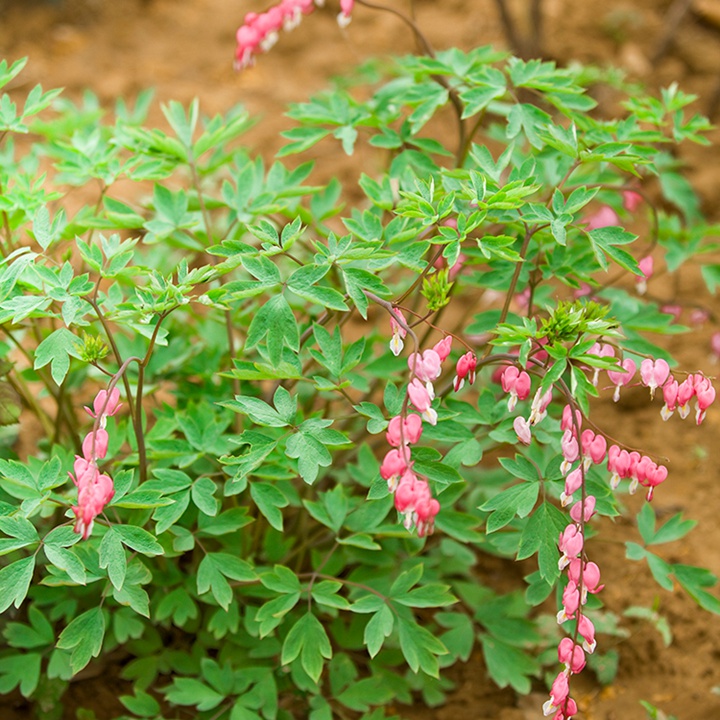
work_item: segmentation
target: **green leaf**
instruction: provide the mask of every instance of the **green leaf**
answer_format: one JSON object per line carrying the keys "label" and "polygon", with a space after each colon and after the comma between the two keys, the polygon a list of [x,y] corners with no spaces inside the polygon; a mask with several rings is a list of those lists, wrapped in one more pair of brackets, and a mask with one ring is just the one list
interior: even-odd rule
{"label": "green leaf", "polygon": [[383,298],[391,293],[379,278],[368,271],[357,268],[342,267],[342,270],[348,294],[364,319],[367,319],[367,311],[369,303],[364,291],[369,291]]}
{"label": "green leaf", "polygon": [[322,605],[345,610],[350,608],[350,604],[343,596],[338,594],[339,590],[342,589],[342,583],[328,580],[324,580],[313,585],[312,590],[312,597],[314,601]]}
{"label": "green leaf", "polygon": [[465,106],[462,115],[463,119],[474,115],[484,109],[495,99],[503,96],[506,91],[506,81],[504,73],[493,67],[483,67],[479,73],[473,75],[472,79],[473,83],[472,87],[461,92],[460,97]]}
{"label": "green leaf", "polygon": [[432,677],[439,678],[439,665],[437,656],[448,654],[447,649],[437,637],[412,619],[408,619],[398,615],[396,619],[401,650],[411,670],[416,673],[420,670]]}
{"label": "green leaf", "polygon": [[119,535],[122,543],[131,549],[148,556],[163,555],[164,551],[162,547],[151,533],[138,526],[119,524],[113,527]]}
{"label": "green leaf", "polygon": [[279,384],[273,396],[273,402],[277,410],[281,417],[291,424],[295,421],[295,417],[297,413],[297,396],[293,396],[283,387]]}
{"label": "green leaf", "polygon": [[86,585],[86,573],[85,568],[79,557],[71,550],[56,545],[45,543],[43,547],[44,552],[49,562],[56,567],[66,572],[72,580],[80,585]]}
{"label": "green leaf", "polygon": [[189,620],[194,619],[198,617],[198,611],[197,606],[186,590],[182,587],[178,587],[171,592],[163,596],[157,606],[155,614],[155,620],[162,621],[171,617],[174,624],[179,627],[183,627]]}
{"label": "green leaf", "polygon": [[19,687],[21,695],[26,698],[30,697],[37,687],[40,679],[42,658],[42,653],[21,653],[7,656],[0,658],[0,694],[9,694],[14,688]]}
{"label": "green leaf", "polygon": [[283,531],[283,515],[280,509],[287,506],[289,502],[283,493],[273,483],[259,482],[252,482],[250,486],[251,495],[259,510],[268,521],[272,527],[279,531]]}
{"label": "green leaf", "polygon": [[678,564],[671,567],[678,582],[697,604],[704,609],[715,614],[720,614],[720,600],[703,588],[714,587],[718,581],[717,577],[705,568]]}
{"label": "green leaf", "polygon": [[336,326],[332,335],[321,325],[315,324],[313,327],[314,336],[319,348],[319,353],[312,353],[314,358],[328,369],[334,377],[340,377],[342,370],[342,341],[339,328]]}
{"label": "green leaf", "polygon": [[281,664],[286,665],[293,662],[299,655],[302,667],[314,682],[318,683],[322,670],[324,659],[332,658],[332,648],[326,632],[323,626],[314,614],[308,612],[299,619],[290,630],[283,643],[281,655]]}
{"label": "green leaf", "polygon": [[272,363],[276,365],[280,363],[284,346],[288,346],[291,350],[298,351],[299,347],[299,333],[296,319],[289,305],[281,293],[273,297],[264,304],[254,316],[248,329],[246,348],[251,349],[267,336],[266,344],[269,358]]}
{"label": "green leaf", "polygon": [[337,538],[337,542],[342,545],[347,545],[373,551],[381,550],[382,546],[373,540],[373,539],[370,535],[362,533],[356,533],[343,538]]}
{"label": "green leaf", "polygon": [[651,503],[644,503],[637,516],[638,529],[645,545],[650,545],[652,542],[655,535],[655,512],[650,504]]}
{"label": "green leaf", "polygon": [[[487,501],[480,509],[484,511],[493,510],[492,514],[487,519],[487,533],[489,534],[507,525],[515,516],[526,517],[532,510],[536,503],[540,487],[539,482],[525,482],[511,487]],[[533,466],[532,471],[538,476]]]}
{"label": "green leaf", "polygon": [[286,446],[286,455],[291,458],[298,458],[298,471],[305,482],[311,485],[317,478],[320,467],[329,467],[332,462],[332,456],[323,444],[312,433],[300,431],[295,433],[288,438]]}
{"label": "green leaf", "polygon": [[247,396],[236,396],[235,400],[222,403],[224,406],[246,415],[256,424],[269,427],[286,427],[289,423],[282,417],[280,413],[261,399]]}
{"label": "green leaf", "polygon": [[137,509],[148,509],[171,505],[173,500],[163,496],[163,491],[141,488],[120,496],[111,503],[114,507]]}
{"label": "green leaf", "polygon": [[401,604],[410,607],[424,608],[425,607],[440,607],[454,604],[458,599],[449,592],[451,586],[438,583],[430,583],[401,594],[393,594],[392,599]]}
{"label": "green leaf", "polygon": [[187,113],[182,103],[172,100],[166,105],[161,106],[162,112],[175,133],[184,146],[189,149],[192,145],[193,134],[197,123],[199,111],[199,103],[196,97],[191,103]]}
{"label": "green leaf", "polygon": [[391,587],[389,594],[391,597],[397,594],[402,594],[406,593],[415,585],[420,581],[424,572],[424,567],[423,563],[419,562],[409,569],[404,571],[396,578]]}
{"label": "green leaf", "polygon": [[203,711],[211,710],[219,705],[225,698],[225,696],[217,692],[196,678],[184,677],[175,677],[172,684],[166,691],[166,699],[170,702],[179,705],[196,706],[198,710]]}
{"label": "green leaf", "polygon": [[161,707],[155,698],[137,687],[134,690],[135,696],[122,695],[118,698],[125,708],[126,708],[137,717],[152,718],[161,714]]}
{"label": "green leaf", "polygon": [[392,632],[394,625],[394,620],[392,612],[387,605],[383,605],[371,618],[367,624],[364,631],[363,640],[372,659],[380,651],[386,639]]}
{"label": "green leaf", "polygon": [[288,155],[303,152],[311,147],[328,135],[330,131],[324,128],[303,126],[281,132],[281,136],[293,141],[284,146],[277,154],[277,157],[284,157]]}
{"label": "green leaf", "polygon": [[124,583],[127,569],[127,560],[125,550],[122,545],[122,538],[119,532],[112,526],[106,533],[101,542],[99,550],[99,566],[104,569],[107,568],[109,578],[112,584],[117,590],[121,589]]}
{"label": "green leaf", "polygon": [[660,586],[669,591],[673,591],[673,583],[671,577],[673,570],[673,566],[663,560],[655,554],[645,551],[645,557],[649,568],[655,580]]}
{"label": "green leaf", "polygon": [[521,694],[528,694],[531,689],[531,683],[529,677],[537,674],[540,668],[539,664],[527,654],[520,649],[512,646],[494,636],[484,634],[480,636],[484,656],[489,675],[498,686],[502,688],[509,685]]}
{"label": "green leaf", "polygon": [[[499,462],[503,468],[509,472],[514,477],[533,483],[539,481],[538,471],[537,467],[529,460],[520,454],[516,454],[514,458],[500,458]],[[486,509],[484,505],[482,509]]]}
{"label": "green leaf", "polygon": [[32,649],[40,647],[48,647],[53,645],[55,639],[53,627],[40,610],[31,604],[28,608],[28,615],[29,625],[13,622],[8,622],[3,633],[10,646],[26,649]]}
{"label": "green leaf", "polygon": [[4,612],[12,603],[17,608],[19,608],[26,596],[31,582],[35,565],[35,555],[29,557],[20,559],[1,569],[0,570],[0,613]]}
{"label": "green leaf", "polygon": [[521,537],[517,558],[519,560],[525,559],[537,552],[539,569],[543,578],[552,584],[559,575],[558,564],[558,537],[567,524],[567,518],[563,513],[549,502],[545,501],[534,512],[527,523]]}
{"label": "green leaf", "polygon": [[425,476],[435,483],[438,488],[438,492],[442,488],[453,483],[463,482],[463,479],[456,469],[441,462],[427,461],[419,459],[415,461],[414,468],[415,472]]}
{"label": "green leaf", "polygon": [[216,516],[220,505],[219,500],[214,497],[217,487],[215,483],[209,477],[203,476],[197,479],[193,484],[191,488],[191,497],[194,505],[203,513],[208,516]]}
{"label": "green leaf", "polygon": [[177,522],[189,506],[190,498],[190,492],[186,490],[172,495],[167,498],[173,503],[162,507],[158,507],[153,514],[153,518],[156,522],[155,535],[160,535]]}
{"label": "green leaf", "polygon": [[301,588],[300,582],[295,573],[285,566],[279,565],[275,565],[273,572],[263,573],[260,577],[262,584],[266,587],[276,592],[283,593],[292,593],[299,592]]}
{"label": "green leaf", "polygon": [[50,363],[51,367],[51,375],[56,384],[60,385],[64,381],[70,366],[70,356],[79,357],[77,347],[81,345],[78,338],[71,332],[65,328],[58,328],[39,344],[35,352],[34,369],[39,369]]}
{"label": "green leaf", "polygon": [[605,255],[609,257],[617,264],[631,273],[638,276],[642,275],[637,262],[630,253],[617,247],[619,245],[630,244],[639,237],[617,226],[609,226],[591,230],[588,234],[595,256],[603,270],[607,270],[608,264]]}
{"label": "green leaf", "polygon": [[70,662],[73,673],[77,673],[86,666],[92,657],[99,657],[105,632],[105,621],[102,611],[99,607],[90,609],[74,619],[61,633],[57,643],[57,649],[72,650]]}
{"label": "green leaf", "polygon": [[547,582],[542,576],[539,571],[537,571],[524,578],[528,585],[525,594],[525,601],[531,606],[536,606],[547,600],[553,589],[553,585]]}
{"label": "green leaf", "polygon": [[257,576],[249,563],[226,553],[215,552],[206,554],[198,568],[196,581],[198,594],[202,595],[210,591],[217,602],[226,612],[233,597],[233,592],[226,578],[242,582],[255,582]]}
{"label": "green leaf", "polygon": [[650,541],[646,540],[646,544],[652,545],[675,541],[685,536],[697,525],[697,521],[693,520],[683,520],[681,512],[672,517],[657,530]]}
{"label": "green leaf", "polygon": [[532,146],[537,149],[541,149],[544,143],[540,136],[541,131],[552,124],[552,119],[548,114],[535,106],[525,103],[518,103],[512,107],[508,116],[508,120],[506,132],[508,139],[512,139],[518,136],[522,130]]}
{"label": "green leaf", "polygon": [[0,531],[9,536],[8,539],[0,539],[0,554],[6,554],[15,550],[22,548],[39,541],[39,537],[37,531],[32,523],[28,520],[20,515],[14,516],[0,516]]}

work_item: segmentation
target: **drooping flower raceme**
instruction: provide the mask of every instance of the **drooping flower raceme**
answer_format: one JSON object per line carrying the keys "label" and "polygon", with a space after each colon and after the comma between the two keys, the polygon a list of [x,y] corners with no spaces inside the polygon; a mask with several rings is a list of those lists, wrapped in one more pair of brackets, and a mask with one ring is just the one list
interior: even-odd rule
{"label": "drooping flower raceme", "polygon": [[[289,31],[295,28],[300,23],[302,16],[311,13],[315,7],[323,4],[322,0],[281,0],[281,2],[262,13],[249,13],[245,16],[243,25],[237,30],[236,37],[237,44],[235,56],[235,70],[241,70],[250,66],[254,63],[254,55],[260,52],[266,52],[278,41],[280,30]],[[354,0],[341,0],[341,13],[338,19],[341,25],[347,25],[350,20],[350,14],[354,4]]]}
{"label": "drooping flower raceme", "polygon": [[414,526],[417,531],[419,538],[432,533],[436,516],[440,509],[439,502],[433,498],[427,481],[418,477],[412,470],[407,470],[403,475],[395,492],[395,506],[398,512],[404,517],[403,524],[408,531]]}
{"label": "drooping flower raceme", "polygon": [[84,458],[76,456],[74,467],[74,473],[68,473],[78,489],[78,502],[72,509],[76,519],[74,531],[82,535],[83,539],[87,539],[92,532],[95,517],[99,515],[112,498],[114,494],[113,482],[109,476],[100,472],[95,462],[89,462]]}
{"label": "drooping flower raceme", "polygon": [[100,472],[97,462],[107,456],[109,437],[106,429],[107,417],[114,415],[120,407],[118,387],[113,387],[109,394],[105,389],[98,392],[94,400],[92,409],[84,408],[95,420],[95,427],[84,439],[82,445],[82,456],[76,456],[73,473],[68,473],[78,490],[78,502],[72,509],[76,519],[74,530],[86,540],[92,532],[94,520],[114,496],[114,488],[112,480],[108,475]]}
{"label": "drooping flower raceme", "polygon": [[[420,538],[433,532],[435,518],[440,509],[440,503],[433,498],[429,483],[414,471],[410,446],[418,442],[423,432],[423,420],[433,425],[437,423],[437,412],[431,407],[435,395],[433,383],[442,374],[442,364],[450,355],[452,344],[452,336],[446,336],[431,348],[424,351],[411,353],[407,361],[411,379],[407,387],[407,397],[401,413],[390,420],[385,436],[392,449],[388,451],[381,465],[380,474],[387,481],[390,492],[394,493],[394,504],[407,530],[415,529]],[[396,356],[403,350],[403,338],[407,336],[406,323],[400,309],[393,307],[391,317],[392,339],[389,347]],[[407,413],[407,404],[414,406],[421,414]]]}

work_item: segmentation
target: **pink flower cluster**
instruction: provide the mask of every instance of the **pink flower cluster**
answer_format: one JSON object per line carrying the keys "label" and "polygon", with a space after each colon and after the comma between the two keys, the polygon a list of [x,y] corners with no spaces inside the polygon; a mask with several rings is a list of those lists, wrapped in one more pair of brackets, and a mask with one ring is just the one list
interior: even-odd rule
{"label": "pink flower cluster", "polygon": [[95,420],[95,427],[84,439],[82,445],[82,456],[76,456],[74,464],[74,473],[68,473],[78,489],[78,504],[72,508],[76,518],[74,531],[82,535],[83,539],[87,539],[92,532],[94,521],[114,495],[113,481],[109,476],[100,472],[97,462],[105,458],[108,449],[109,437],[106,428],[107,417],[114,415],[120,407],[119,398],[119,390],[116,386],[109,393],[105,390],[99,391],[94,400],[92,410],[86,406],[86,410]]}
{"label": "pink flower cluster", "polygon": [[635,451],[629,452],[615,445],[611,445],[608,451],[608,469],[611,473],[611,488],[616,489],[621,479],[630,479],[629,493],[633,494],[637,489],[638,485],[648,488],[647,497],[648,502],[652,500],[654,489],[667,478],[668,472],[665,466],[657,464],[650,458]]}
{"label": "pink flower cluster", "polygon": [[[574,493],[582,487],[585,475],[591,464],[601,464],[605,460],[607,445],[605,437],[589,429],[582,432],[579,443],[577,435],[582,425],[582,414],[576,409],[574,422],[571,405],[565,405],[561,425],[562,434],[561,445],[564,460],[561,466],[561,472],[566,476],[564,489],[560,496],[561,504],[564,508],[572,502]],[[594,515],[596,500],[594,496],[588,495],[583,502],[579,501],[574,504],[570,511],[571,518],[577,523],[586,522]],[[582,451],[583,463],[571,470],[572,466],[581,456]]]}
{"label": "pink flower cluster", "polygon": [[[262,13],[247,13],[244,20],[244,24],[237,30],[236,36],[237,46],[235,56],[235,68],[239,70],[251,66],[254,61],[254,55],[259,52],[265,52],[272,48],[277,41],[281,30],[289,31],[295,28],[300,23],[302,16],[311,13],[316,7],[324,5],[324,0],[281,0],[281,2]],[[354,5],[354,0],[340,0],[341,11],[338,17],[338,22],[341,27],[345,27],[351,22],[351,15]]]}
{"label": "pink flower cluster", "polygon": [[438,501],[433,498],[427,481],[421,478],[413,471],[409,445],[417,443],[422,435],[422,420],[418,414],[410,414],[404,417],[396,416],[390,421],[386,435],[387,441],[393,448],[386,454],[380,469],[381,476],[387,481],[389,490],[395,493],[395,507],[403,517],[403,524],[409,531],[414,525],[420,537],[433,532],[434,520],[440,508]]}
{"label": "pink flower cluster", "polygon": [[[666,421],[677,411],[681,418],[685,419],[690,413],[690,401],[696,397],[696,411],[695,418],[698,425],[703,422],[707,410],[716,398],[716,392],[710,380],[701,373],[691,374],[684,381],[679,383],[670,372],[669,364],[662,358],[655,360],[647,358],[640,363],[640,373],[641,383],[650,389],[651,399],[657,390],[662,388],[664,403],[660,416]],[[637,371],[636,363],[631,358],[626,358],[620,364],[623,370],[608,370],[608,377],[615,387],[613,399],[618,402],[621,387],[629,384],[633,379]],[[603,357],[614,357],[614,349],[610,345],[596,343],[587,353]],[[592,383],[597,384],[598,371],[596,369]]]}
{"label": "pink flower cluster", "polygon": [[556,676],[550,691],[550,697],[543,705],[544,716],[553,715],[553,720],[567,720],[577,713],[577,704],[569,695],[569,679],[571,675],[581,672],[586,664],[586,653],[594,652],[596,645],[594,624],[581,610],[587,602],[587,596],[601,591],[604,587],[600,583],[600,570],[594,562],[588,562],[583,559],[584,551],[584,537],[581,523],[577,521],[567,526],[559,536],[558,545],[561,555],[558,565],[561,570],[567,569],[568,580],[562,595],[562,607],[557,616],[558,623],[562,624],[569,620],[577,620],[577,637],[582,638],[582,644],[578,644],[573,637],[564,637],[560,642],[558,648],[558,658],[565,668]]}
{"label": "pink flower cluster", "polygon": [[[414,472],[409,446],[418,442],[422,434],[422,419],[433,425],[437,422],[437,412],[430,406],[435,396],[433,382],[441,375],[442,365],[451,352],[452,338],[448,336],[431,348],[421,353],[412,353],[408,359],[412,380],[408,386],[408,400],[421,414],[400,415],[392,418],[385,437],[392,448],[386,455],[381,465],[380,474],[388,483],[389,490],[395,494],[394,500],[396,509],[403,517],[403,525],[409,530],[416,527],[419,538],[432,533],[436,516],[440,508],[439,502],[433,498],[428,482]],[[392,318],[393,340],[400,337],[401,326]],[[396,309],[395,311],[404,323],[403,315]]]}
{"label": "pink flower cluster", "polygon": [[681,418],[685,419],[690,413],[690,401],[694,396],[696,400],[696,411],[695,418],[698,425],[702,423],[706,415],[706,411],[715,400],[716,392],[709,379],[699,373],[689,375],[681,384],[671,374],[662,387],[665,404],[661,411],[661,415],[665,421],[671,417],[676,409]]}
{"label": "pink flower cluster", "polygon": [[[432,425],[437,424],[437,411],[431,406],[435,396],[434,383],[442,374],[442,365],[450,355],[453,337],[447,336],[426,351],[411,353],[407,360],[411,378],[407,390],[407,400],[420,414],[402,414],[391,419],[386,435],[388,443],[393,449],[388,451],[381,465],[380,474],[387,481],[389,490],[395,494],[395,507],[403,517],[403,524],[409,530],[415,527],[419,537],[432,533],[436,516],[440,508],[439,502],[433,498],[427,481],[414,472],[409,446],[418,442],[421,436],[423,420]],[[397,356],[402,351],[407,333],[407,323],[400,308],[393,308],[390,322],[392,334],[390,349]],[[477,360],[473,353],[468,352],[460,358],[456,366],[455,389],[459,390],[467,378],[471,384],[474,380]]]}

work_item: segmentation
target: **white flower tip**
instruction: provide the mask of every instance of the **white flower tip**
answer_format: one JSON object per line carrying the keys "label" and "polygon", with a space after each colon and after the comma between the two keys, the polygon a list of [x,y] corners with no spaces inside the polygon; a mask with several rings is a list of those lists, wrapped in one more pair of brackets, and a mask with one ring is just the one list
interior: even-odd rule
{"label": "white flower tip", "polygon": [[425,386],[431,401],[435,398],[434,386],[433,385],[430,381],[425,382]]}
{"label": "white flower tip", "polygon": [[345,15],[344,13],[340,13],[337,17],[337,21],[340,28],[343,29],[347,27],[351,22],[352,19],[350,15]]}

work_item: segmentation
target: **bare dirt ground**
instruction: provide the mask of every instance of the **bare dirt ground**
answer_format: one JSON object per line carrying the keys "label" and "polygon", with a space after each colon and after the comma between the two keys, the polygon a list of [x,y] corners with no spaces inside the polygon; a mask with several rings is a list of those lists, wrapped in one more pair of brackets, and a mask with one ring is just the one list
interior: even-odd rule
{"label": "bare dirt ground", "polygon": [[[249,71],[236,75],[232,69],[235,30],[247,11],[264,9],[260,0],[0,0],[0,58],[31,57],[18,93],[40,81],[45,88],[64,86],[69,97],[77,98],[89,87],[108,105],[118,97],[130,99],[145,87],[155,87],[158,101],[199,99],[206,114],[224,111],[239,101],[262,118],[247,138],[256,150],[269,156],[279,145],[277,132],[290,124],[283,114],[287,102],[301,100],[325,86],[329,77],[350,69],[367,56],[413,51],[413,39],[392,15],[357,7],[351,26],[341,32],[335,22],[336,6],[316,12]],[[620,651],[620,668],[616,680],[604,689],[587,673],[575,690],[584,720],[640,720],[646,718],[638,699],[646,699],[682,720],[720,719],[720,696],[711,692],[720,682],[720,618],[702,612],[679,590],[671,594],[658,589],[643,566],[624,559],[624,540],[638,540],[633,521],[621,520],[604,528],[592,552],[603,568],[604,602],[618,615],[631,605],[653,605],[670,620],[675,639],[669,648],[663,647],[659,634],[647,623],[626,620],[630,638],[600,638]],[[662,57],[656,58],[672,9],[682,4],[668,0],[607,0],[603,3],[544,0],[542,53],[562,63],[574,61],[619,65],[654,89],[677,81],[684,90],[700,95],[699,111],[710,109],[720,76],[720,0],[697,0],[677,25]],[[714,407],[701,430],[674,417],[666,426],[659,421],[659,400],[651,406],[645,395],[629,393],[618,406],[603,400],[592,415],[597,424],[634,445],[668,458],[671,476],[658,492],[653,506],[661,519],[681,510],[700,523],[687,540],[660,548],[670,561],[703,565],[720,575],[720,473],[720,410]],[[444,720],[528,720],[539,718],[544,691],[522,699],[492,686],[479,655],[453,675],[458,687],[444,708],[397,708],[405,717]],[[469,47],[490,43],[508,47],[496,4],[491,0],[416,0],[417,20],[436,48]],[[127,689],[110,668],[98,678],[73,683],[68,695],[65,717],[74,719],[78,707],[93,708],[98,718],[109,718],[122,711],[116,697]],[[709,216],[717,220],[720,195],[719,143],[712,148],[686,148],[681,152]],[[713,372],[707,343],[713,328],[709,325],[673,339],[670,348],[686,369]],[[683,273],[679,285],[664,286],[661,275],[650,289],[667,301],[706,306],[719,317],[720,304],[699,290],[698,276],[690,270]],[[319,153],[329,172],[348,173],[348,159],[323,146]],[[508,3],[522,34],[527,34],[526,0]],[[21,706],[0,708],[0,716],[9,720],[30,716]],[[409,0],[387,0],[392,5],[407,10]],[[641,498],[630,498],[630,509],[639,510]],[[162,122],[156,107],[153,118]]]}

